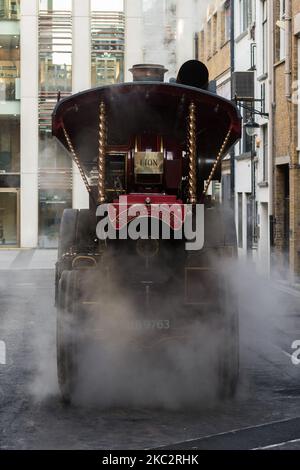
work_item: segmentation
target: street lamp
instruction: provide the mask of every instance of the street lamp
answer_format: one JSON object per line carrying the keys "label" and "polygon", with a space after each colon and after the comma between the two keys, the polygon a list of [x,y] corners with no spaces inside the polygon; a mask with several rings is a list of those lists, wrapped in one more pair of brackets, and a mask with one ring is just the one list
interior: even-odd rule
{"label": "street lamp", "polygon": [[258,134],[257,133],[257,132],[260,127],[260,125],[256,122],[254,120],[253,115],[249,120],[244,126],[245,129],[247,134],[249,137],[253,137]]}

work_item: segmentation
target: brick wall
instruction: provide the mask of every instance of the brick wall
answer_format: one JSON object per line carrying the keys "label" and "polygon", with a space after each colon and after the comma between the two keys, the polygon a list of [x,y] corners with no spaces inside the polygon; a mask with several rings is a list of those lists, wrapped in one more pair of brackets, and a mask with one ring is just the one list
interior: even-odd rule
{"label": "brick wall", "polygon": [[210,15],[205,21],[203,29],[199,34],[199,59],[206,64],[209,70],[211,79],[214,80],[221,76],[230,69],[230,38],[226,36],[224,3],[219,2],[213,2],[210,11]]}
{"label": "brick wall", "polygon": [[[299,278],[300,274],[300,169],[298,159],[297,143],[298,137],[298,107],[289,99],[285,96],[285,61],[275,66],[275,101],[276,105],[275,112],[274,135],[274,156],[276,162],[276,158],[289,155],[290,159],[288,184],[289,186],[289,250],[290,272],[293,278]],[[275,168],[274,195],[274,204],[276,221],[275,236],[275,250],[279,255],[283,255],[285,247],[284,242],[284,218],[287,216],[284,213],[284,192],[283,169],[279,167]],[[298,80],[298,61],[297,38],[292,32],[290,47],[292,63],[291,66],[291,79],[292,83]],[[275,48],[275,57],[278,58],[278,33],[276,23],[278,19],[279,0],[274,0],[274,6],[275,12],[274,27],[276,32],[274,40]],[[300,0],[292,0],[292,29],[293,27],[293,19],[296,14],[300,12]]]}

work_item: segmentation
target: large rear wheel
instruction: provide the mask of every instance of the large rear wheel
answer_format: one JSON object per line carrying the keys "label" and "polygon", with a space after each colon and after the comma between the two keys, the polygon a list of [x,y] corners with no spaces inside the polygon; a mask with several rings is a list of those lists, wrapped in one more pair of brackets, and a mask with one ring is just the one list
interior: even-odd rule
{"label": "large rear wheel", "polygon": [[78,307],[78,300],[77,271],[64,271],[61,276],[58,288],[57,330],[57,366],[58,380],[62,398],[65,403],[70,403],[75,392],[78,367],[78,359],[79,337],[80,331],[79,327],[80,321]]}

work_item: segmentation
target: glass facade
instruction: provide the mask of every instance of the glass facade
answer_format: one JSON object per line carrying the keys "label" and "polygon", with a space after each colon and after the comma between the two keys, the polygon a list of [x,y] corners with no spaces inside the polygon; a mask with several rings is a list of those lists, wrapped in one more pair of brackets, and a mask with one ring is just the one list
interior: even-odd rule
{"label": "glass facade", "polygon": [[[72,89],[72,0],[39,0],[38,22],[39,68],[39,156],[38,174],[39,192],[39,247],[57,247],[59,225],[63,209],[72,207],[72,162],[68,153],[52,138],[51,127],[51,116],[56,103],[59,90],[62,98],[71,95]],[[19,229],[20,169],[20,14],[20,0],[0,0],[0,101],[1,105],[0,124],[0,245],[18,246],[20,237]],[[91,86],[119,83],[124,80],[125,29],[124,0],[91,0]],[[5,24],[5,28],[1,28],[2,20]]]}
{"label": "glass facade", "polygon": [[[1,108],[0,119],[0,247],[15,246],[19,246],[19,209],[20,175],[20,59],[20,1],[0,0],[0,104]],[[5,27],[1,28],[2,22]]]}
{"label": "glass facade", "polygon": [[41,0],[39,15],[39,247],[50,248],[57,246],[60,220],[64,209],[72,207],[72,162],[70,157],[64,149],[52,138],[51,129],[51,116],[56,103],[59,90],[62,98],[71,94],[72,90],[72,19],[71,12],[72,4],[71,0]]}
{"label": "glass facade", "polygon": [[91,3],[92,12],[91,15],[91,45],[92,49],[91,56],[91,62],[92,73],[91,82],[93,87],[112,84],[119,83],[124,81],[124,61],[125,39],[125,19],[123,10],[124,6],[122,1],[117,0],[112,2],[106,2],[95,0]]}

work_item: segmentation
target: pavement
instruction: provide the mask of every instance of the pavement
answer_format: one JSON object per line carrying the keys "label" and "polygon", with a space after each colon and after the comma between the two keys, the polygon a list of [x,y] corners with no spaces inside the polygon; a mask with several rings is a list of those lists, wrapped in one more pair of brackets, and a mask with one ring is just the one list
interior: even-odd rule
{"label": "pavement", "polygon": [[53,269],[55,265],[57,258],[57,250],[52,249],[46,250],[39,249],[17,250],[4,250],[0,249],[0,270],[36,270]]}

